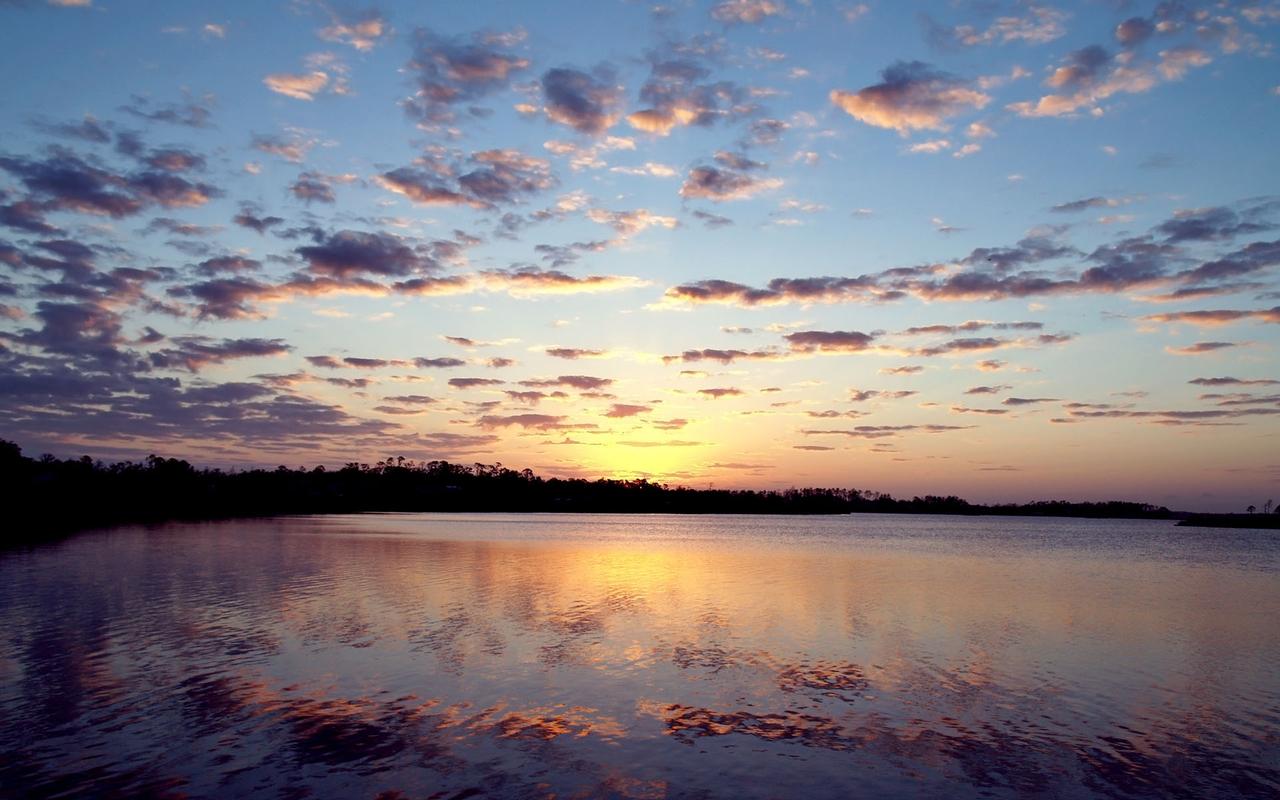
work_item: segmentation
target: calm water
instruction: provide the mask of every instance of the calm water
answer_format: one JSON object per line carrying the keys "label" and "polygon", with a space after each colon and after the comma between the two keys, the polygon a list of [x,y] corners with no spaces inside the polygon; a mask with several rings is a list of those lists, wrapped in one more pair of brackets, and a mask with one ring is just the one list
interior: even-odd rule
{"label": "calm water", "polygon": [[1166,522],[876,516],[773,518],[374,515],[170,525],[87,534],[33,551],[0,554],[0,794],[37,797],[531,798],[1006,797],[1276,797],[1280,792],[1280,538],[1273,532],[1175,528]]}

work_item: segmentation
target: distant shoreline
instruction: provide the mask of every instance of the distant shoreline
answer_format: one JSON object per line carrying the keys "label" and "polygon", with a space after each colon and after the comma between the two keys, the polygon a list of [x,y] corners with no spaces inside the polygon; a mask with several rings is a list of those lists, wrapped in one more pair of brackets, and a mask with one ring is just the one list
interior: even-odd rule
{"label": "distant shoreline", "polygon": [[351,463],[340,469],[260,469],[237,472],[198,468],[185,461],[153,456],[142,462],[106,463],[83,459],[27,458],[15,443],[0,441],[0,479],[10,492],[9,516],[14,523],[0,545],[48,540],[78,531],[122,525],[300,515],[378,512],[448,513],[522,513],[748,515],[924,514],[928,515],[1180,520],[1182,526],[1280,529],[1280,514],[1194,514],[1132,501],[1076,502],[1057,500],[1015,504],[978,505],[952,495],[897,498],[881,492],[838,488],[767,490],[694,489],[639,480],[542,478],[531,471],[484,464],[460,465],[443,461],[415,462],[399,458],[368,464]]}
{"label": "distant shoreline", "polygon": [[1192,514],[1180,520],[1176,525],[1186,527],[1237,528],[1244,529],[1268,529],[1273,530],[1280,529],[1280,513],[1263,514],[1259,513],[1245,514],[1228,513],[1224,514]]}

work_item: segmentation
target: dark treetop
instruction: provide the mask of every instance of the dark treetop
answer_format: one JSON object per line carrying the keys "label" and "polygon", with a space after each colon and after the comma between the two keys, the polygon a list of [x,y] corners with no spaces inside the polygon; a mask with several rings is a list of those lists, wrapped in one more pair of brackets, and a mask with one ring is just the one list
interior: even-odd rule
{"label": "dark treetop", "polygon": [[1176,515],[1164,507],[1121,501],[1086,503],[1055,501],[983,506],[950,495],[898,499],[884,493],[841,488],[812,488],[760,491],[674,487],[643,480],[541,478],[528,469],[517,471],[495,464],[460,465],[442,461],[418,462],[392,457],[374,464],[350,463],[338,470],[277,468],[240,471],[196,468],[186,461],[152,455],[144,461],[107,464],[85,456],[79,459],[26,458],[15,443],[0,440],[0,480],[10,492],[10,517],[25,518],[30,524],[10,527],[10,537],[38,538],[53,532],[125,522],[293,514],[401,511],[811,514],[892,513],[1032,515],[1123,518],[1168,518]]}

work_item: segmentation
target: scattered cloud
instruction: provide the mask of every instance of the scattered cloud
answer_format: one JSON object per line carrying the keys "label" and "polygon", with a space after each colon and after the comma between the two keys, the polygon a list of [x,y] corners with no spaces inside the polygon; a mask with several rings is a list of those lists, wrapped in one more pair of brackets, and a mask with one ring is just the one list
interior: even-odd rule
{"label": "scattered cloud", "polygon": [[1181,347],[1173,346],[1169,346],[1165,348],[1168,353],[1176,355],[1202,355],[1240,346],[1239,343],[1216,341],[1204,341]]}
{"label": "scattered cloud", "polygon": [[897,62],[882,72],[882,82],[854,92],[834,90],[830,93],[830,101],[856,119],[869,125],[896,130],[903,135],[916,130],[947,130],[949,118],[971,110],[981,110],[991,101],[990,96],[970,86],[961,79],[937,70],[922,61]]}

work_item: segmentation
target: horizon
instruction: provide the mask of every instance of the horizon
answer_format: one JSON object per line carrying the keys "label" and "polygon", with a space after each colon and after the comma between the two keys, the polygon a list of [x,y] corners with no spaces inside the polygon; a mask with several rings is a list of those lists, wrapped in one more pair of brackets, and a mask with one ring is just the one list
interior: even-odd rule
{"label": "horizon", "polygon": [[0,2],[0,66],[26,80],[6,82],[0,179],[0,434],[28,454],[138,461],[151,453],[219,469],[375,462],[387,457],[505,465],[547,477],[637,479],[700,488],[864,487],[896,496],[955,495],[977,503],[1132,500],[1182,511],[1242,511],[1280,494],[1280,284],[1279,3],[927,3],[919,13],[883,3],[740,0],[670,4],[571,4],[537,15],[519,2],[425,9],[399,1],[359,7],[321,2],[119,5],[103,0]]}
{"label": "horizon", "polygon": [[[1042,497],[1024,501],[972,501],[968,498],[930,492],[916,492],[897,495],[870,487],[850,485],[793,485],[780,487],[740,486],[718,487],[713,484],[701,487],[677,482],[651,481],[647,478],[620,478],[609,476],[559,478],[555,476],[544,476],[533,470],[528,470],[536,480],[601,481],[648,481],[665,489],[704,491],[752,492],[762,494],[792,490],[851,491],[866,495],[883,495],[898,501],[906,501],[935,498],[942,499],[957,499],[976,508],[1000,506],[1027,506],[1042,503],[1092,504],[1101,505],[1112,503],[1148,506],[1156,510],[1165,507],[1137,498],[1103,497],[1088,498]],[[483,467],[521,473],[528,469],[518,465],[455,462],[439,459],[419,461],[402,457],[388,456],[373,462],[352,461],[336,464],[309,464],[283,465],[244,464],[214,465],[193,463],[184,459],[176,459],[196,471],[212,470],[228,474],[256,471],[270,473],[281,468],[307,473],[322,467],[327,472],[334,472],[354,466],[362,470],[383,467],[422,469],[436,462],[472,470]],[[79,458],[92,458],[95,467],[115,467],[129,464],[143,466],[154,458],[164,461],[172,458],[158,453],[133,461],[108,462],[83,453]],[[20,453],[21,457],[37,463],[45,454]],[[1171,513],[1207,513],[1194,509],[1164,508]],[[14,444],[0,439],[0,445]],[[77,461],[75,457],[63,461]],[[927,514],[935,512],[917,512]]]}

